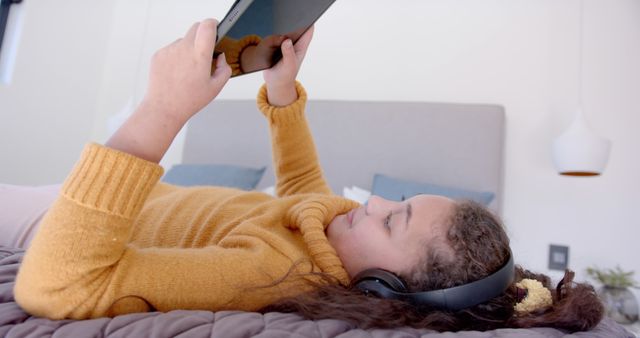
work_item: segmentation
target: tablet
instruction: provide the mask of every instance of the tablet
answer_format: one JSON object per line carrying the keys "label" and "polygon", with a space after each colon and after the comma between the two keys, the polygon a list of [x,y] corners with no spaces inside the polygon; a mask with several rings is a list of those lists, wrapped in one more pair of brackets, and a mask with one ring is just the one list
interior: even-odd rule
{"label": "tablet", "polygon": [[224,52],[228,62],[233,68],[233,77],[270,68],[278,62],[282,57],[280,46],[283,41],[289,38],[295,43],[306,30],[313,25],[328,8],[333,4],[336,0],[237,0],[218,26],[214,58]]}

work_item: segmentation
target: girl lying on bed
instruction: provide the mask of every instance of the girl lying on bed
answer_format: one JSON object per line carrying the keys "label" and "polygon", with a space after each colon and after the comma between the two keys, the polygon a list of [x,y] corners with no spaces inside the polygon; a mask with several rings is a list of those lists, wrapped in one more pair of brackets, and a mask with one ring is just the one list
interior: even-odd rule
{"label": "girl lying on bed", "polygon": [[[294,45],[288,39],[282,45],[283,60],[263,74],[266,84],[258,91],[257,104],[270,129],[277,183],[277,198],[263,193],[213,187],[183,188],[158,182],[164,171],[158,164],[180,128],[220,93],[232,72],[224,56],[211,60],[217,25],[213,19],[192,26],[185,36],[154,54],[147,93],[138,108],[105,145],[88,144],[41,223],[23,261],[15,286],[16,301],[29,313],[54,319],[84,319],[138,312],[184,309],[298,312],[310,319],[333,318],[351,321],[363,327],[388,327],[407,326],[456,330],[513,327],[550,326],[572,330],[587,330],[598,324],[604,310],[590,285],[574,283],[569,271],[555,289],[547,277],[513,266],[508,238],[498,218],[479,204],[431,195],[418,195],[399,203],[373,196],[365,206],[332,194],[323,177],[304,112],[307,93],[295,79],[312,37],[312,28]],[[467,285],[461,294],[452,287]],[[426,294],[420,292],[447,289]]]}

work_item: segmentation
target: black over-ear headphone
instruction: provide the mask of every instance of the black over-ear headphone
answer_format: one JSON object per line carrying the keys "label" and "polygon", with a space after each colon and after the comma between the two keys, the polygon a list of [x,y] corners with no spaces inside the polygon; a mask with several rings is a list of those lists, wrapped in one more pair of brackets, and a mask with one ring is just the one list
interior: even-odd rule
{"label": "black over-ear headphone", "polygon": [[500,295],[507,289],[514,279],[514,265],[512,255],[509,251],[509,260],[497,271],[482,279],[462,285],[444,289],[410,293],[403,280],[393,273],[382,269],[368,269],[361,272],[354,277],[351,288],[358,288],[366,294],[389,299],[395,299],[408,302],[417,306],[427,306],[444,310],[456,311],[480,304]]}

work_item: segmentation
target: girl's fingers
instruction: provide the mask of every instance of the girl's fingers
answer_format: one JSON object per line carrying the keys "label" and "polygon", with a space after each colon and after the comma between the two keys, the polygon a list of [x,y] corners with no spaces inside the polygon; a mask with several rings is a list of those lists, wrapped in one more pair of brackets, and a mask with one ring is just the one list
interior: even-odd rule
{"label": "girl's fingers", "polygon": [[302,52],[302,54],[306,53],[306,51],[312,39],[314,30],[314,26],[311,26],[297,41],[294,47],[295,50],[297,54],[298,53]]}
{"label": "girl's fingers", "polygon": [[283,61],[285,68],[293,69],[297,69],[298,65],[298,59],[291,39],[288,39],[283,42],[281,46],[281,50],[283,55]]}
{"label": "girl's fingers", "polygon": [[194,40],[199,26],[200,26],[200,22],[195,22],[190,28],[186,34],[184,38],[184,40],[189,41],[187,42],[193,43]]}
{"label": "girl's fingers", "polygon": [[194,45],[197,52],[207,56],[213,58],[214,46],[216,37],[217,27],[217,21],[213,19],[206,19],[199,25],[195,34],[194,41]]}
{"label": "girl's fingers", "polygon": [[216,89],[221,89],[224,85],[229,79],[232,73],[231,67],[227,64],[225,54],[221,54],[217,57],[216,62],[215,70],[212,76],[211,80],[212,86]]}

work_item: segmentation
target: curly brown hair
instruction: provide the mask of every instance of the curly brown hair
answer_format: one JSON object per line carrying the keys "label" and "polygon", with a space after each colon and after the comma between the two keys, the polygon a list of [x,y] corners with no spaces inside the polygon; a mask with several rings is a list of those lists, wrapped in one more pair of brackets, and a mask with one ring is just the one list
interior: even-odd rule
{"label": "curly brown hair", "polygon": [[[445,311],[425,306],[417,307],[402,301],[365,296],[361,291],[341,286],[332,276],[321,274],[320,281],[307,278],[307,283],[313,284],[314,290],[294,297],[283,299],[262,309],[262,311],[296,312],[309,319],[341,319],[363,328],[388,328],[406,326],[439,330],[487,330],[506,327],[519,328],[548,326],[573,331],[589,330],[598,324],[602,318],[604,309],[593,288],[589,284],[573,282],[573,273],[567,269],[563,278],[554,289],[548,276],[537,274],[516,266],[514,282],[504,293],[487,302],[459,311]],[[453,287],[481,279],[494,272],[506,262],[510,251],[509,239],[499,218],[483,206],[473,201],[458,201],[449,219],[449,228],[444,241],[427,243],[424,257],[413,271],[401,275],[411,292],[425,291]],[[518,300],[518,290],[514,284],[525,278],[536,279],[552,292],[553,303],[550,307],[526,314],[515,313],[514,307]]]}

